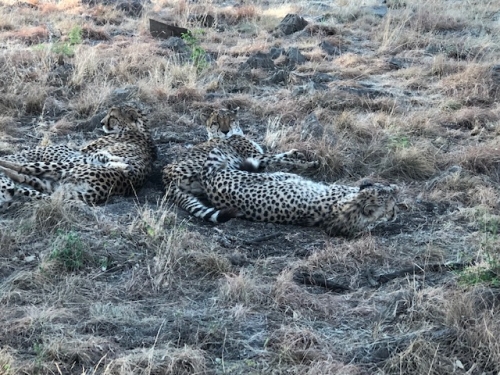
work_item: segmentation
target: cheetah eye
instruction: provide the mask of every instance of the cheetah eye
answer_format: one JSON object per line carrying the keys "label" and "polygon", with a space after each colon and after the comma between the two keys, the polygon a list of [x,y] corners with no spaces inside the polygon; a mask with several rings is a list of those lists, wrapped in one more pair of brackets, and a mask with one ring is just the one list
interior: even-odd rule
{"label": "cheetah eye", "polygon": [[112,117],[108,119],[108,121],[103,126],[103,130],[107,133],[111,133],[116,132],[118,131],[120,122],[119,123],[118,119]]}

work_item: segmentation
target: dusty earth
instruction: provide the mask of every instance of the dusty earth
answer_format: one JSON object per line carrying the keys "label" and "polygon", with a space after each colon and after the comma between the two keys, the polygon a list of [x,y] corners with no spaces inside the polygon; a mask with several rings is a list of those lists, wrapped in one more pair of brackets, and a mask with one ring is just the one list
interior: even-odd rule
{"label": "dusty earth", "polygon": [[[300,2],[74,1],[0,2],[0,156],[38,145],[66,143],[82,144],[101,135],[97,125],[109,106],[127,101],[145,110],[160,155],[151,178],[135,197],[112,197],[104,206],[76,208],[59,201],[25,205],[0,215],[0,374],[498,374],[500,370],[500,257],[497,233],[499,222],[500,10],[494,1],[372,1]],[[299,148],[315,152],[323,163],[313,180],[354,184],[367,177],[399,184],[402,188],[399,218],[352,239],[328,237],[318,229],[234,220],[219,226],[196,220],[163,199],[161,167],[183,155],[189,147],[206,139],[202,118],[213,108],[238,107],[243,131],[271,151]],[[150,36],[149,18],[191,29],[192,37],[163,39]]]}

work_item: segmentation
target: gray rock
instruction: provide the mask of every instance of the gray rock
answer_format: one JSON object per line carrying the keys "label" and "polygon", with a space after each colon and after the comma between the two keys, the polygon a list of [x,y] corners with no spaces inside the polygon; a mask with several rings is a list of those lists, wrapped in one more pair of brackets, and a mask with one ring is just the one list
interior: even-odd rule
{"label": "gray rock", "polygon": [[121,104],[128,101],[136,95],[138,91],[138,87],[136,86],[127,86],[113,90],[109,98],[109,102],[113,105],[116,105]]}
{"label": "gray rock", "polygon": [[313,82],[318,83],[322,83],[331,82],[337,80],[338,80],[338,78],[330,74],[324,73],[315,73],[311,78]]}
{"label": "gray rock", "polygon": [[329,55],[333,56],[337,56],[341,54],[341,50],[337,47],[328,42],[324,41],[322,41],[319,45],[319,46],[323,51]]}
{"label": "gray rock", "polygon": [[120,1],[116,3],[116,8],[124,12],[127,16],[137,18],[141,16],[143,11],[143,2],[140,0],[123,0],[125,1]]}
{"label": "gray rock", "polygon": [[302,55],[298,48],[292,47],[290,47],[286,53],[287,57],[289,63],[297,64],[299,65],[305,63],[307,60],[304,55]]}
{"label": "gray rock", "polygon": [[76,124],[75,129],[75,130],[80,131],[89,132],[94,131],[101,128],[101,121],[106,115],[107,111],[103,111],[91,117],[90,119],[82,121]]}
{"label": "gray rock", "polygon": [[159,45],[162,48],[169,49],[173,51],[181,54],[184,53],[189,53],[190,49],[182,38],[178,37],[172,37],[170,38],[160,42]]}
{"label": "gray rock", "polygon": [[101,5],[99,4],[106,5],[114,5],[118,9],[123,11],[127,16],[132,17],[138,17],[142,15],[143,8],[143,4],[150,1],[146,0],[82,0],[82,4],[92,6]]}
{"label": "gray rock", "polygon": [[44,102],[42,113],[44,117],[59,117],[64,114],[67,110],[67,104],[64,102],[53,97],[47,97]]}
{"label": "gray rock", "polygon": [[285,52],[284,48],[273,47],[270,49],[269,56],[273,60],[279,57],[285,53]]}
{"label": "gray rock", "polygon": [[491,77],[494,85],[500,87],[500,64],[496,65],[494,65],[491,69]]}
{"label": "gray rock", "polygon": [[370,99],[373,99],[381,97],[391,97],[394,95],[393,94],[387,91],[385,91],[368,87],[345,86],[338,86],[337,89],[362,97],[366,97]]}
{"label": "gray rock", "polygon": [[324,126],[321,124],[319,122],[316,115],[314,113],[310,113],[304,120],[302,124],[301,135],[301,139],[303,140],[307,139],[311,137],[315,139],[319,139],[323,136],[324,132]]}
{"label": "gray rock", "polygon": [[252,68],[259,68],[269,70],[273,70],[275,69],[275,65],[273,61],[269,55],[265,53],[261,52],[258,52],[251,56],[250,56],[246,62],[242,64],[241,69]]}
{"label": "gray rock", "polygon": [[309,81],[309,82],[303,85],[296,87],[292,90],[292,95],[295,96],[304,95],[302,94],[314,95],[317,91],[321,91],[328,90],[328,86],[325,85],[320,83],[316,83],[313,81]]}
{"label": "gray rock", "polygon": [[405,63],[404,60],[395,57],[391,57],[388,61],[388,62],[390,69],[397,70],[398,70],[405,67]]}
{"label": "gray rock", "polygon": [[285,35],[289,35],[302,30],[308,25],[308,22],[302,17],[295,14],[287,14],[278,26],[278,29],[282,31]]}
{"label": "gray rock", "polygon": [[48,77],[47,84],[54,86],[63,86],[67,84],[73,72],[74,68],[73,64],[62,63],[64,64],[59,65],[49,72]]}
{"label": "gray rock", "polygon": [[381,5],[377,6],[366,6],[361,8],[372,14],[379,17],[383,17],[387,14],[388,10],[387,6],[385,5]]}
{"label": "gray rock", "polygon": [[289,74],[288,73],[286,70],[278,70],[270,77],[265,80],[266,83],[277,84],[282,83],[286,83],[288,79]]}

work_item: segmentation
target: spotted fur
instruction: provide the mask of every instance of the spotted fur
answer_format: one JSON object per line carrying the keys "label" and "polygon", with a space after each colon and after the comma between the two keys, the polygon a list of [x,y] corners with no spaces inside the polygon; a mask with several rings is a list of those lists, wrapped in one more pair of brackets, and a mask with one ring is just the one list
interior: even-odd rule
{"label": "spotted fur", "polygon": [[175,162],[163,167],[163,180],[167,195],[177,205],[196,217],[216,223],[224,222],[236,216],[236,211],[232,209],[216,209],[202,202],[206,196],[200,182],[200,175],[208,155],[212,149],[216,147],[224,150],[227,157],[227,162],[234,168],[245,168],[255,171],[265,170],[271,166],[275,167],[302,170],[310,170],[318,167],[318,161],[309,161],[300,151],[294,150],[278,154],[266,154],[260,145],[244,136],[237,120],[235,111],[225,110],[213,111],[207,120],[206,124],[209,140],[194,147]]}
{"label": "spotted fur", "polygon": [[[140,111],[128,106],[112,107],[101,122],[106,135],[90,143],[78,150],[74,150],[63,146],[59,148],[58,160],[54,153],[50,156],[50,149],[36,148],[9,160],[0,160],[0,171],[14,182],[27,185],[39,192],[37,198],[47,198],[57,190],[64,191],[65,198],[83,201],[89,204],[96,204],[104,202],[112,195],[127,195],[133,193],[141,187],[152,168],[152,163],[156,156],[156,150],[144,117]],[[23,160],[29,161],[16,162],[11,160]]]}
{"label": "spotted fur", "polygon": [[334,184],[329,185],[311,181],[295,174],[278,172],[274,173],[252,173],[233,168],[224,151],[217,148],[211,151],[204,166],[201,176],[202,186],[214,208],[221,210],[236,210],[241,218],[258,221],[321,227],[330,235],[341,235],[348,236],[364,230],[376,222],[396,219],[397,185],[386,185],[378,183],[369,183],[356,187]]}

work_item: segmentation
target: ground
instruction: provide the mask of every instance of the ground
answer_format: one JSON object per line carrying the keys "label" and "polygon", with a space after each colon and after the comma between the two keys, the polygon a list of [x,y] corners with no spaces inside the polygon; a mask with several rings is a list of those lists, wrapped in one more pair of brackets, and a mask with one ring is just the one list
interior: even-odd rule
{"label": "ground", "polygon": [[[23,207],[0,216],[0,374],[497,374],[500,370],[499,182],[500,14],[495,1],[386,1],[286,2],[280,1],[232,2],[210,1],[6,1],[0,5],[0,154],[8,154],[31,146],[72,142],[79,145],[100,135],[99,123],[109,106],[128,101],[147,111],[160,156],[148,183],[134,197],[112,197],[104,206],[75,208],[56,200]],[[233,220],[219,226],[193,219],[163,199],[160,168],[205,138],[202,115],[218,107],[240,107],[241,125],[247,134],[273,152],[296,148],[312,151],[320,157],[323,167],[310,178],[320,181],[355,184],[367,177],[396,183],[402,187],[400,216],[395,223],[384,223],[354,239],[328,237],[319,229]],[[193,33],[180,39],[154,39],[149,30],[150,17],[190,29]],[[206,28],[209,13],[217,22]]]}

